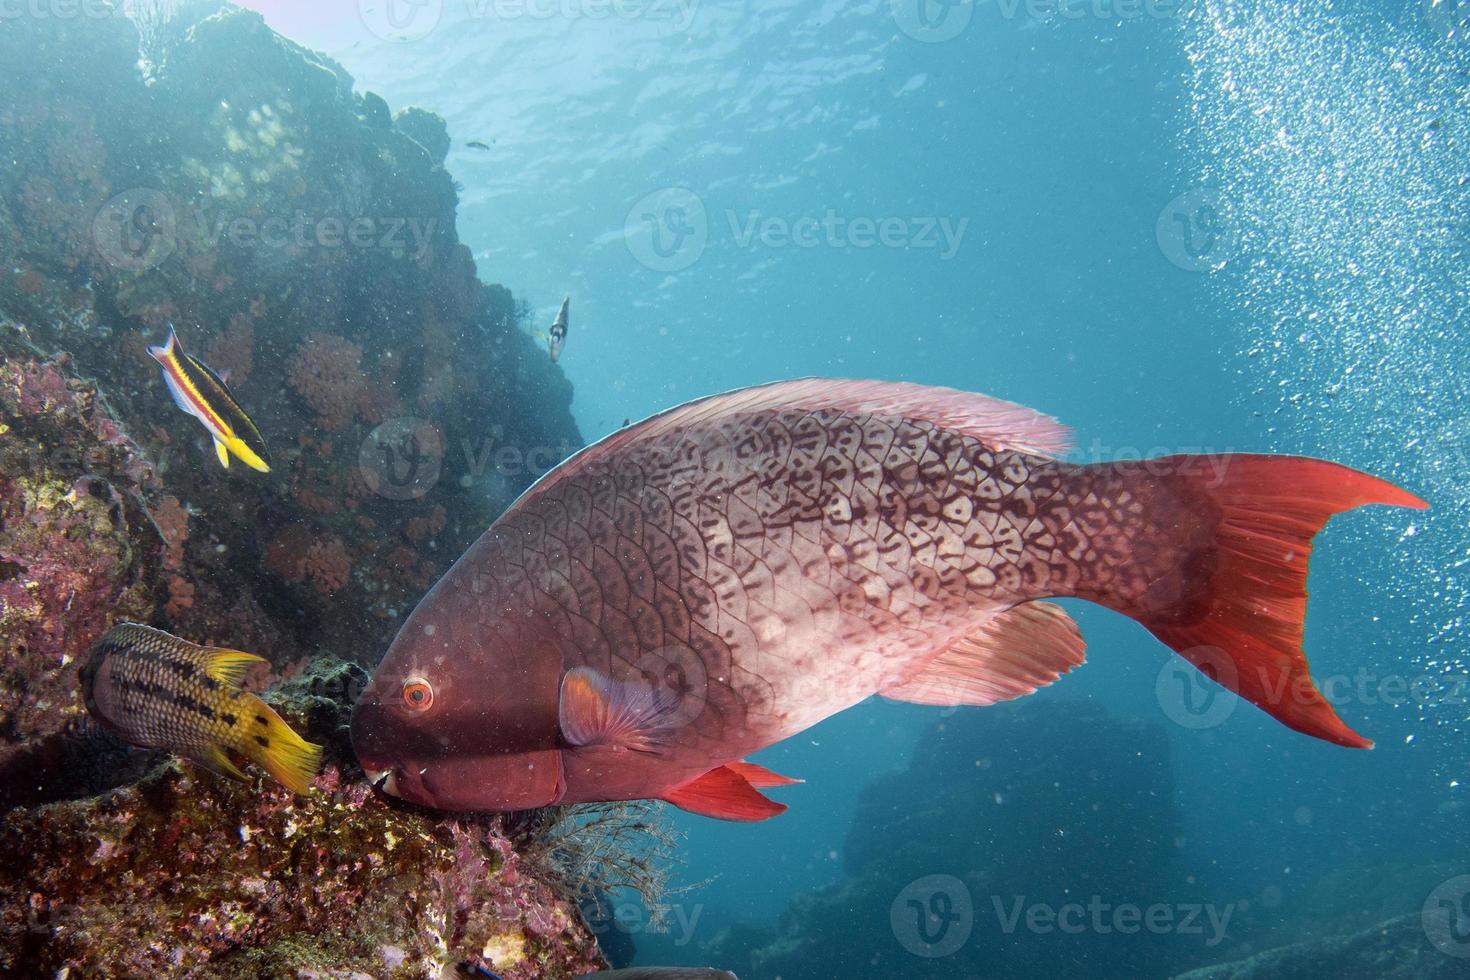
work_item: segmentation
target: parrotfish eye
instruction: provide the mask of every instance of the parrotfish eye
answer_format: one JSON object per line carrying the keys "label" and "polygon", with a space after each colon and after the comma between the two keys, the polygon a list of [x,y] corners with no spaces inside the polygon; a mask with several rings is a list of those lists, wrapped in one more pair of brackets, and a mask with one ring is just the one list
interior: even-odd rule
{"label": "parrotfish eye", "polygon": [[426,711],[433,705],[434,693],[432,686],[421,677],[410,677],[404,682],[402,695],[405,706],[411,711],[418,712]]}

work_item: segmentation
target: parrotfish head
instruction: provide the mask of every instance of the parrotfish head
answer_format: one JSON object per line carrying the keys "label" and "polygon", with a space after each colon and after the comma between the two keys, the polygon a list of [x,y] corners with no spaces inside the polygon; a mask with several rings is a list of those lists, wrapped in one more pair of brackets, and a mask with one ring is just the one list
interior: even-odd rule
{"label": "parrotfish head", "polygon": [[451,811],[508,811],[534,808],[556,802],[565,791],[556,712],[561,658],[517,631],[489,629],[461,603],[435,589],[416,610],[400,632],[355,707],[350,728],[354,750],[370,781],[382,791],[416,804]]}

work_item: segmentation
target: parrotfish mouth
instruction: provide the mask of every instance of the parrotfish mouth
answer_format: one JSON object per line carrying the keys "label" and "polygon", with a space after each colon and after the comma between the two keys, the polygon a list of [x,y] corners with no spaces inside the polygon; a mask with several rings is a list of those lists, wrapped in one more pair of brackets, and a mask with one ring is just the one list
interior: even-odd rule
{"label": "parrotfish mouth", "polygon": [[368,781],[374,790],[393,796],[398,796],[394,772],[390,769],[383,770],[367,770],[366,774]]}

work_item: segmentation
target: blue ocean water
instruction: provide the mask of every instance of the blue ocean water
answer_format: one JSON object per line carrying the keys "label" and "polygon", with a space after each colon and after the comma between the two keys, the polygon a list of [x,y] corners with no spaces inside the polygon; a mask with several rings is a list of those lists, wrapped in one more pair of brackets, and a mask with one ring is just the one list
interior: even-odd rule
{"label": "blue ocean water", "polygon": [[[1181,866],[1181,895],[1111,894],[1111,902],[1188,903],[1195,894],[1291,925],[1333,874],[1470,859],[1463,842],[1467,709],[1463,567],[1470,558],[1467,437],[1470,45],[1463,3],[1151,2],[799,2],[366,0],[303,11],[256,3],[280,31],[328,52],[395,109],[418,104],[446,116],[455,144],[447,165],[462,187],[459,224],[484,280],[508,283],[548,324],[564,294],[572,297],[572,329],[561,364],[576,388],[573,411],[588,440],[688,398],[757,382],[808,375],[905,380],[985,392],[1049,412],[1075,429],[1078,461],[1189,451],[1295,452],[1332,458],[1397,481],[1432,502],[1429,514],[1371,509],[1337,517],[1317,541],[1305,646],[1345,719],[1379,743],[1369,754],[1315,742],[1174,672],[1169,653],[1138,626],[1098,607],[1069,603],[1089,643],[1089,665],[1030,700],[1064,716],[1082,702],[1165,733],[1178,833],[1138,856]],[[808,781],[781,794],[792,810],[765,825],[725,824],[680,814],[686,882],[709,881],[674,903],[680,917],[660,933],[629,912],[639,962],[702,963],[721,928],[772,925],[800,897],[845,880],[844,849],[862,790],[881,774],[925,765],[912,755],[939,711],[872,700],[761,754],[760,762]],[[1163,962],[1182,968],[1252,949],[1176,932]],[[1099,807],[1126,806],[1103,774],[1059,773],[1059,795]],[[854,904],[840,926],[853,948],[889,941],[889,922]],[[911,876],[969,873],[930,856]],[[985,822],[975,813],[951,812],[956,838]],[[1094,895],[1082,865],[1071,895]],[[1136,940],[1092,934],[1100,949]],[[978,762],[1005,748],[971,745]],[[974,915],[997,914],[977,892]]]}

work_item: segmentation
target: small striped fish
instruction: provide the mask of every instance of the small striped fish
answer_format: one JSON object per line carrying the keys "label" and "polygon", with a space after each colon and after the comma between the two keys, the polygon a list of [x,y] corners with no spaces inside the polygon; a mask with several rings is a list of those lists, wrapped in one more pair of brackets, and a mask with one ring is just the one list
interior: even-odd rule
{"label": "small striped fish", "polygon": [[224,380],[197,358],[183,351],[179,345],[176,333],[171,327],[165,347],[150,346],[147,351],[161,366],[164,379],[175,403],[185,413],[194,417],[210,432],[219,463],[228,469],[231,452],[253,470],[269,472],[269,458],[262,438],[254,423],[240,406],[227,387]]}
{"label": "small striped fish", "polygon": [[255,695],[239,690],[245,669],[264,658],[240,651],[200,646],[143,624],[125,623],[116,626],[98,641],[79,675],[88,712],[103,726],[134,746],[171,751],[221,774],[241,781],[248,779],[227,755],[230,750],[265,768],[278,781],[296,793],[303,793],[321,765],[321,747],[303,740],[275,712]]}
{"label": "small striped fish", "polygon": [[565,297],[548,335],[548,352],[552,363],[558,362],[566,341],[569,324],[569,297]]}

